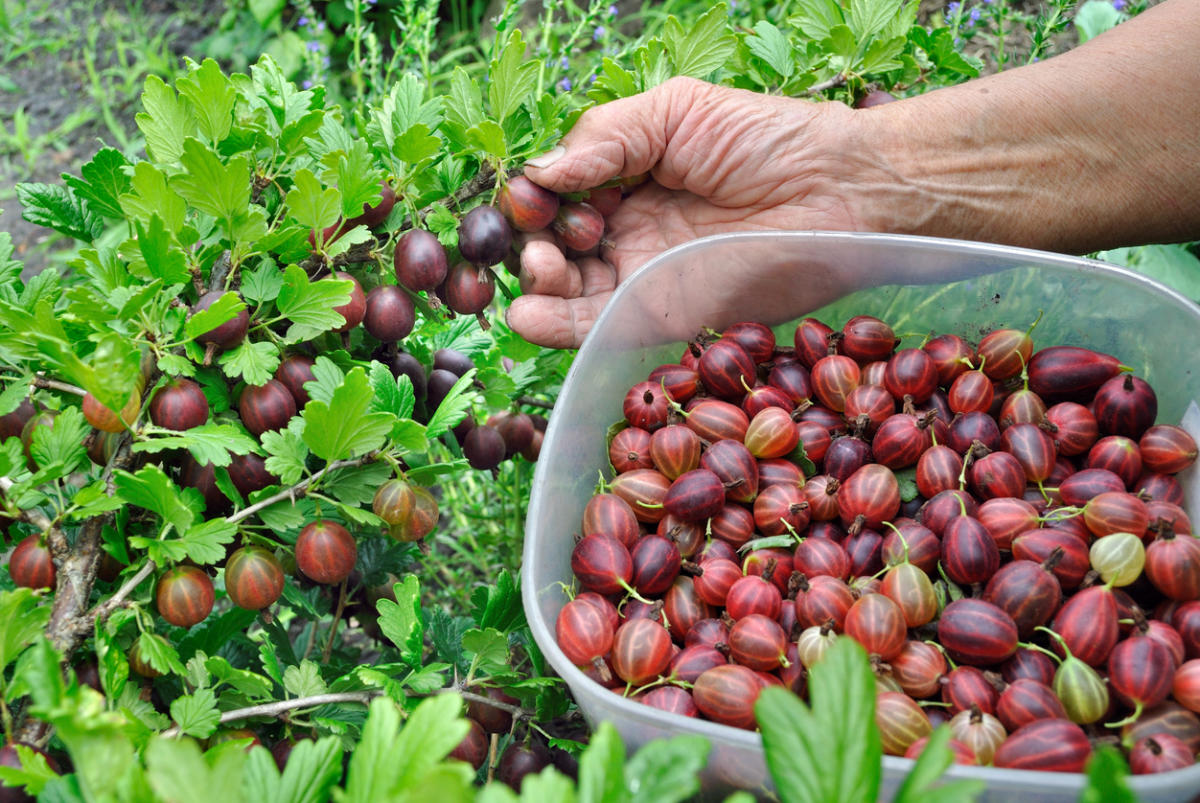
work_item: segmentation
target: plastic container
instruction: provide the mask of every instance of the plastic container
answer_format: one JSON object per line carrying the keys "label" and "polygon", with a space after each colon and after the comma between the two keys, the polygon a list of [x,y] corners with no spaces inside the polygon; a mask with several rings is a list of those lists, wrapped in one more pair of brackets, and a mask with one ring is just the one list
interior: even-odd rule
{"label": "plastic container", "polygon": [[[1174,291],[1129,270],[1085,259],[995,245],[894,235],[798,232],[733,234],[701,239],[664,253],[628,280],[614,295],[583,344],[565,382],[540,453],[527,520],[523,562],[523,604],[536,641],[591,722],[613,721],[630,751],[653,739],[685,733],[706,736],[713,748],[702,780],[707,795],[718,796],[733,788],[756,790],[770,786],[758,733],[678,716],[627,700],[590,681],[562,654],[554,640],[554,621],[566,598],[559,583],[571,581],[570,555],[583,510],[602,469],[609,476],[605,432],[622,417],[621,403],[626,390],[658,364],[678,361],[684,342],[705,327],[720,329],[742,318],[773,324],[783,343],[790,343],[796,320],[812,313],[836,329],[853,313],[873,314],[891,323],[897,333],[954,332],[973,340],[998,325],[1023,329],[1044,314],[1034,333],[1035,347],[1057,344],[1081,345],[1115,355],[1153,385],[1159,396],[1159,422],[1181,422],[1195,435],[1200,434],[1200,383],[1195,338],[1200,329],[1200,307]],[[982,778],[987,784],[986,800],[1076,801],[1085,779],[1081,775],[955,766],[947,777]],[[1132,788],[1142,801],[1185,801],[1200,792],[1200,764],[1180,771],[1130,778]],[[913,762],[885,756],[882,798],[890,799]],[[1200,510],[1200,480],[1193,468],[1181,475],[1191,511]]]}

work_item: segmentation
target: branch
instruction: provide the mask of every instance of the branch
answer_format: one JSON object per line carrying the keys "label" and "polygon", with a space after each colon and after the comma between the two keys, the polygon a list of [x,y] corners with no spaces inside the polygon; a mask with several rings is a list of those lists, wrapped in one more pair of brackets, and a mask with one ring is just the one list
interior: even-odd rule
{"label": "branch", "polygon": [[[386,695],[381,689],[377,691],[366,691],[331,693],[268,703],[227,711],[220,715],[220,724],[258,717],[275,717],[299,709],[316,707],[321,705],[343,703],[358,703],[368,706],[373,699]],[[427,697],[448,693],[458,693],[464,700],[476,702],[509,712],[517,717],[532,718],[533,713],[523,708],[496,700],[492,698],[455,688],[449,687],[427,693],[410,695],[414,697]],[[162,732],[162,736],[170,738],[180,734],[179,726],[174,726]]]}
{"label": "branch", "polygon": [[[29,510],[20,510],[19,517],[43,531],[47,531],[53,527],[53,522],[39,510],[35,509]],[[0,476],[0,495],[7,495],[15,484],[14,480],[7,476]]]}
{"label": "branch", "polygon": [[521,396],[516,400],[518,405],[525,406],[530,406],[548,410],[554,410],[555,403],[539,399],[529,396]]}
{"label": "branch", "polygon": [[[219,720],[221,724],[256,717],[275,717],[293,710],[337,703],[359,703],[366,706],[375,698],[383,695],[383,691],[362,691],[354,692],[331,693],[275,702],[231,710],[223,713]],[[177,725],[162,732],[163,737],[173,737],[181,733]]]}
{"label": "branch", "polygon": [[825,90],[841,86],[846,83],[847,77],[844,73],[839,73],[833,77],[822,82],[817,83],[808,88],[804,93],[805,96],[810,97],[815,95]]}
{"label": "branch", "polygon": [[340,468],[361,466],[374,461],[374,454],[367,454],[357,459],[334,461],[308,478],[273,495],[259,501],[228,517],[228,522],[236,524],[263,509],[283,500],[290,499],[294,501],[296,495],[305,493],[308,487],[327,474]]}
{"label": "branch", "polygon": [[50,378],[39,372],[32,378],[31,385],[34,387],[55,390],[68,393],[82,397],[86,395],[86,391],[82,388],[62,381]]}
{"label": "branch", "polygon": [[126,599],[141,582],[156,571],[157,567],[153,561],[148,561],[133,575],[109,598],[103,602],[96,605],[92,610],[85,614],[83,618],[88,624],[88,630],[98,621],[103,622],[119,607],[123,606]]}

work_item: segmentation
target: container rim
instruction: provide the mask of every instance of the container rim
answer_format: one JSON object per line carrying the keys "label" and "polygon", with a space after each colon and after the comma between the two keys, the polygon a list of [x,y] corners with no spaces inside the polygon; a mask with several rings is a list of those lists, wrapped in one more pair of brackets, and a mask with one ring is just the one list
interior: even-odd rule
{"label": "container rim", "polygon": [[[791,242],[800,250],[808,243],[864,243],[905,248],[939,246],[952,249],[964,256],[989,257],[1016,265],[1023,258],[1039,264],[1086,270],[1106,274],[1143,286],[1194,311],[1200,318],[1200,305],[1178,291],[1129,268],[1089,258],[1020,247],[958,239],[899,234],[815,230],[809,231],[750,231],[714,235],[698,238],[668,249],[645,263],[618,286],[580,345],[579,352],[589,350],[593,332],[600,331],[624,297],[638,293],[642,280],[660,264],[703,249],[714,242],[769,240]],[[702,719],[690,719],[641,704],[605,690],[569,661],[558,646],[550,623],[542,618],[534,584],[522,581],[522,602],[531,631],[540,650],[571,690],[581,684],[595,684],[596,689],[611,694],[612,699],[605,702],[618,713],[666,730],[699,735],[754,750],[763,750],[761,734]],[[942,777],[981,779],[989,784],[1003,780],[1063,792],[1083,788],[1084,774],[952,765]],[[1187,768],[1152,775],[1130,776],[1126,779],[1135,795],[1177,791],[1179,780],[1195,775],[1200,784],[1200,763]],[[544,462],[537,463],[527,515],[526,536],[530,529],[529,523],[540,519],[544,506],[535,489],[545,484],[542,475],[549,471]],[[907,773],[915,763],[912,759],[884,755],[884,772]],[[533,538],[525,537],[521,566],[533,565],[535,561]],[[551,415],[545,438],[549,441],[557,429],[571,425]],[[576,377],[580,363],[578,358],[569,370],[562,387],[569,386]]]}

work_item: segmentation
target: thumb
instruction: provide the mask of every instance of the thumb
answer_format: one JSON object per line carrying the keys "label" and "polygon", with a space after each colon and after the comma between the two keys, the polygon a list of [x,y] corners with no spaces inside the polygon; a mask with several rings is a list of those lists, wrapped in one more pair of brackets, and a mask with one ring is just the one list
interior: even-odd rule
{"label": "thumb", "polygon": [[558,146],[548,152],[526,161],[525,175],[535,183],[557,192],[572,192],[593,188],[613,179],[646,173],[658,163],[665,153],[672,133],[699,93],[711,88],[709,84],[691,78],[674,78],[647,92],[594,107],[585,112]]}

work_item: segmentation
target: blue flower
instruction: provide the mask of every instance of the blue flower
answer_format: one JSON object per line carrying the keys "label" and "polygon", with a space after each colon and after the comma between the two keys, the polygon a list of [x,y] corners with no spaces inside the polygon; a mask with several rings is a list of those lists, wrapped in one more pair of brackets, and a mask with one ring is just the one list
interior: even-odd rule
{"label": "blue flower", "polygon": [[1124,10],[1127,4],[1125,0],[1112,0],[1112,6],[1116,11],[1120,11]]}
{"label": "blue flower", "polygon": [[322,47],[321,43],[316,41],[311,41],[307,43],[307,50],[311,52],[319,52]]}
{"label": "blue flower", "polygon": [[560,64],[561,68],[565,70],[570,68],[570,63],[568,57],[564,55],[561,59]]}
{"label": "blue flower", "polygon": [[322,66],[327,69],[330,67],[331,61],[330,57],[328,55],[322,58]]}
{"label": "blue flower", "polygon": [[564,77],[559,81],[557,85],[560,90],[564,92],[569,92],[572,88],[573,85],[569,77]]}
{"label": "blue flower", "polygon": [[313,85],[313,81],[306,79],[302,81],[302,88],[306,90],[311,88]]}
{"label": "blue flower", "polygon": [[617,5],[613,4],[608,7],[607,13],[610,18],[615,18],[618,14],[619,10]]}
{"label": "blue flower", "polygon": [[606,35],[606,29],[601,25],[597,25],[593,32],[593,41],[598,41]]}
{"label": "blue flower", "polygon": [[978,7],[972,8],[969,14],[969,24],[972,25],[980,20],[982,13],[980,9]]}
{"label": "blue flower", "polygon": [[315,29],[318,33],[325,31],[325,24],[322,20],[318,20],[316,24]]}
{"label": "blue flower", "polygon": [[297,23],[299,27],[307,27],[309,23],[309,18],[306,16],[302,16],[298,18]]}
{"label": "blue flower", "polygon": [[955,14],[958,10],[960,6],[960,2],[949,2],[946,7],[946,11],[947,15],[951,15]]}

